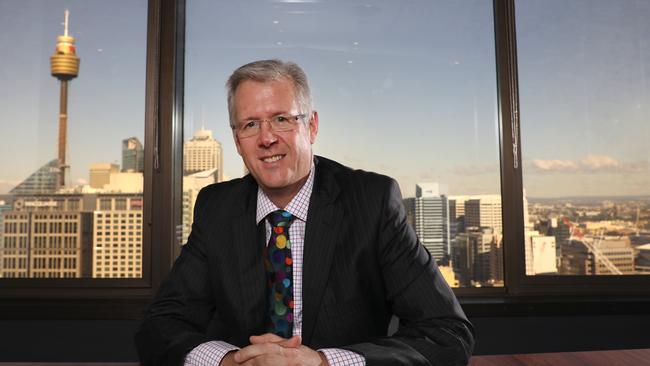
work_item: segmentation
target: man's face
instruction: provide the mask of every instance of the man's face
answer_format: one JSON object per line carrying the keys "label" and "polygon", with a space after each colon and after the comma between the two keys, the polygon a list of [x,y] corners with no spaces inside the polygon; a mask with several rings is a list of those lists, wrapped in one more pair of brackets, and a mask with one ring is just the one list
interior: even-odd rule
{"label": "man's face", "polygon": [[[300,119],[292,131],[280,132],[274,132],[269,123],[263,121],[258,135],[245,138],[234,136],[238,152],[242,157],[246,166],[261,188],[268,194],[287,192],[294,194],[300,189],[310,170],[312,159],[312,151],[311,146],[315,141],[318,128],[318,117],[315,111],[307,123]],[[299,105],[291,81],[282,79],[277,81],[261,82],[247,80],[238,85],[234,95],[234,107],[237,126],[244,121],[268,119],[275,116],[282,115],[288,116],[301,114],[306,112],[299,109]]]}

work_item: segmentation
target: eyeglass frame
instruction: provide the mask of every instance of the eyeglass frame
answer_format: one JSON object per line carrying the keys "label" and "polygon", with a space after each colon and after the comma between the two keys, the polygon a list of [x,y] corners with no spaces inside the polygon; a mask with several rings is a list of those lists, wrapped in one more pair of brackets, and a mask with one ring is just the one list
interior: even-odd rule
{"label": "eyeglass frame", "polygon": [[[287,115],[281,114],[270,118],[262,119],[252,119],[241,122],[238,126],[232,128],[238,138],[247,138],[257,136],[261,130],[262,122],[268,122],[272,132],[286,132],[291,131],[299,122],[300,124],[300,119],[304,119],[308,115],[304,113],[300,114],[291,115]],[[240,136],[241,131],[243,131],[242,128],[250,123],[254,123],[258,124],[258,128],[257,128],[255,133],[245,136]],[[278,123],[278,118],[283,118],[287,119],[289,126],[287,129],[278,129],[274,127],[274,123]]]}

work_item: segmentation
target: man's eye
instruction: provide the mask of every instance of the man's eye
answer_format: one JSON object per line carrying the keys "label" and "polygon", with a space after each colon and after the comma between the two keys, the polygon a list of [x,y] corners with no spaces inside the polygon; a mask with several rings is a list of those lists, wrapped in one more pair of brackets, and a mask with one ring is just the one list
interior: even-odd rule
{"label": "man's eye", "polygon": [[242,129],[250,129],[255,128],[258,124],[258,122],[256,121],[249,121],[243,124]]}
{"label": "man's eye", "polygon": [[289,121],[288,117],[282,116],[277,116],[276,118],[276,122],[280,123],[284,123],[289,122]]}

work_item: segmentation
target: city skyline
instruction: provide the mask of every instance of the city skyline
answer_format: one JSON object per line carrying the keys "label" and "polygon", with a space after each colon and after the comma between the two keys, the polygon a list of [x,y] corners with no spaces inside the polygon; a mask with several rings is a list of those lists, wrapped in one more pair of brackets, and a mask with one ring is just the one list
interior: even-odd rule
{"label": "city skyline", "polygon": [[[261,57],[279,57],[297,60],[307,70],[322,123],[314,152],[338,159],[348,165],[391,175],[397,179],[406,198],[414,196],[415,183],[433,181],[449,184],[450,194],[500,193],[493,37],[490,4],[441,2],[436,8],[419,1],[404,6],[385,4],[360,8],[339,4],[255,4],[188,2],[185,141],[203,124],[223,146],[224,174],[231,178],[241,176],[244,168],[234,148],[228,121],[223,84],[228,74],[239,64]],[[577,69],[540,72],[538,68],[557,64],[571,47],[571,40],[559,41],[554,52],[544,52],[542,34],[552,38],[572,30],[571,12],[556,14],[557,3],[534,3],[518,7],[518,26],[522,115],[522,144],[524,180],[529,197],[649,195],[650,126],[645,72],[648,26],[638,21],[646,9],[634,0],[637,8],[604,3],[598,10],[585,9],[579,20],[586,43],[579,54],[572,53],[574,66],[596,58],[601,61],[579,72],[577,83],[568,83],[562,93],[551,93]],[[21,42],[0,38],[2,49],[13,49],[12,56],[4,59],[0,98],[3,122],[0,133],[11,137],[1,147],[0,193],[4,193],[56,155],[56,119],[58,87],[49,73],[48,60],[60,32],[64,8],[71,9],[70,32],[77,40],[77,51],[82,60],[80,77],[71,82],[68,145],[71,183],[87,182],[90,163],[119,163],[121,139],[136,135],[144,144],[144,90],[146,19],[146,1],[88,5],[75,1],[53,1],[43,4],[32,2],[0,4],[0,33],[20,29]],[[633,19],[616,31],[615,37],[640,40],[619,46],[630,55],[625,62],[641,61],[628,67],[613,59],[605,47],[595,47],[616,19],[608,15],[605,28],[587,22],[593,16],[606,16],[607,11]],[[619,80],[609,77],[602,81],[617,93],[593,92],[576,99],[576,89],[597,87],[578,78],[602,69],[610,70],[624,74]],[[333,38],[311,44],[304,39],[319,39],[317,30],[303,34],[297,31],[309,20],[319,27],[329,15],[352,13],[333,22]],[[226,31],[233,21],[230,13],[245,13],[259,20],[260,29],[243,29],[236,35]],[[406,26],[383,39],[376,38],[395,15]],[[554,13],[558,26],[539,33],[543,20],[535,12]],[[431,14],[434,24],[420,32],[414,29],[422,13]],[[410,69],[426,70],[432,74],[416,79]],[[301,7],[304,16],[296,19],[289,6]],[[202,17],[207,14],[217,14],[210,23]],[[35,27],[20,26],[36,18]],[[544,60],[527,66],[525,59]],[[361,21],[367,28],[350,29]],[[562,126],[567,133],[557,133],[555,125]],[[407,68],[392,67],[406,62]],[[120,11],[128,8],[129,17]]]}

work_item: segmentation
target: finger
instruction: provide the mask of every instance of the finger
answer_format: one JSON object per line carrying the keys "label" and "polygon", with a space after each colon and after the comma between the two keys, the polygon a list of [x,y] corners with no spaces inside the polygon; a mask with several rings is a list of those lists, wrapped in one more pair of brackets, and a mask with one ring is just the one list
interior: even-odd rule
{"label": "finger", "polygon": [[234,354],[234,358],[237,363],[243,363],[264,354],[277,353],[281,352],[282,347],[275,343],[265,342],[267,343],[253,344],[248,346],[241,349]]}
{"label": "finger", "polygon": [[278,342],[286,341],[286,339],[272,333],[267,333],[262,335],[256,336],[251,336],[249,339],[251,343],[251,344],[270,343],[268,342],[275,343],[280,343]]}
{"label": "finger", "polygon": [[287,340],[283,340],[277,343],[280,345],[287,348],[296,348],[300,346],[302,342],[301,336],[297,335],[294,336]]}

